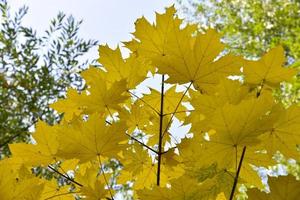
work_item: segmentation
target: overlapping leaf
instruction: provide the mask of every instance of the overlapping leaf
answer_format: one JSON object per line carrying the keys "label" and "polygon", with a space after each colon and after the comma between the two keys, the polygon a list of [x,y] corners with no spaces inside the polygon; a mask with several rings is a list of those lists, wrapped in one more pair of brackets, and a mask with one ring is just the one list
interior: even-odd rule
{"label": "overlapping leaf", "polygon": [[170,77],[167,81],[171,83],[179,83],[181,84],[191,82],[200,90],[209,92],[213,86],[217,84],[220,79],[229,75],[238,74],[241,66],[241,58],[230,55],[226,55],[216,60],[217,56],[223,51],[224,46],[220,41],[220,35],[210,28],[206,33],[202,34],[196,33],[195,37],[192,36],[195,31],[195,26],[189,25],[181,29],[182,21],[175,16],[175,11],[174,7],[169,7],[164,14],[156,14],[156,24],[152,25],[144,18],[139,19],[136,23],[136,30],[134,33],[135,38],[140,42],[135,44],[133,50],[135,50],[139,56],[143,56],[150,59],[152,61],[153,65],[157,67],[160,73],[169,75]]}
{"label": "overlapping leaf", "polygon": [[251,189],[247,192],[248,198],[250,200],[297,200],[299,199],[300,191],[299,189],[300,185],[300,181],[298,181],[291,175],[287,176],[273,177],[270,177],[268,182],[270,189],[270,193],[262,192],[257,189]]}
{"label": "overlapping leaf", "polygon": [[261,58],[260,60],[256,61],[246,61],[245,64],[244,68],[245,80],[247,83],[260,85],[261,84],[266,84],[270,86],[277,86],[280,82],[289,80],[290,78],[296,74],[296,70],[294,69],[288,68],[284,68],[283,66],[285,62],[284,49],[280,46],[279,46],[272,49]]}
{"label": "overlapping leaf", "polygon": [[116,123],[112,125],[105,125],[105,121],[98,114],[94,114],[89,117],[88,122],[81,122],[78,127],[73,128],[66,126],[61,131],[65,134],[60,134],[58,138],[60,142],[59,146],[58,155],[66,159],[71,159],[75,158],[80,160],[81,163],[96,159],[97,156],[108,157],[116,157],[116,155],[126,147],[126,143],[127,137],[125,133],[126,128],[124,124],[120,123]]}

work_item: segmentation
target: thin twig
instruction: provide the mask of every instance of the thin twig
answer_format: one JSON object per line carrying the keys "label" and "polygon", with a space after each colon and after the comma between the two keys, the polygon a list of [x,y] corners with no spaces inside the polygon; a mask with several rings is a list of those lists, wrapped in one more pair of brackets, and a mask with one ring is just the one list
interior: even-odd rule
{"label": "thin twig", "polygon": [[192,112],[196,110],[184,110],[182,111],[173,112],[169,113],[165,113],[164,116],[175,114],[188,112]]}
{"label": "thin twig", "polygon": [[183,94],[176,107],[173,113],[172,114],[170,119],[164,131],[163,130],[162,138],[168,129],[170,125],[171,124],[176,112],[177,112],[177,110],[179,107],[183,99],[188,91],[192,85],[193,82],[190,82],[190,83]]}
{"label": "thin twig", "polygon": [[152,109],[155,113],[159,115],[160,113],[152,106],[145,101],[140,97],[139,97],[135,94],[131,92],[128,90],[127,92],[134,96],[135,97],[139,100],[141,101]]}
{"label": "thin twig", "polygon": [[109,184],[107,180],[103,169],[101,160],[100,155],[97,156],[99,163],[101,172],[102,172],[105,182],[109,190],[110,195],[112,200],[114,200],[110,185]]}
{"label": "thin twig", "polygon": [[109,114],[112,119],[113,122],[115,122],[115,121],[111,112],[107,105],[105,105],[106,109],[108,110]]}
{"label": "thin twig", "polygon": [[158,159],[157,176],[157,184],[159,187],[160,183],[161,166],[162,150],[162,146],[163,132],[163,119],[164,115],[163,111],[164,107],[164,75],[162,75],[161,88],[161,102],[160,100],[161,105],[160,109],[160,113],[159,118],[160,116],[159,132],[159,136],[158,153]]}
{"label": "thin twig", "polygon": [[146,148],[157,154],[158,154],[158,152],[149,146],[140,141],[134,137],[127,133],[125,134],[133,140],[137,142]]}
{"label": "thin twig", "polygon": [[[158,152],[149,146],[144,143],[140,141],[134,137],[127,133],[124,133],[129,137],[131,137],[129,138],[137,142],[146,148],[155,153],[158,154]],[[112,123],[106,120],[105,122],[110,125],[112,125]]]}
{"label": "thin twig", "polygon": [[243,149],[239,164],[236,174],[236,176],[235,176],[233,185],[229,200],[233,200],[235,191],[238,181],[239,174],[242,166],[242,164],[244,157],[246,149],[246,146],[244,146]]}
{"label": "thin twig", "polygon": [[81,187],[83,187],[83,185],[74,180],[67,176],[61,173],[50,165],[48,165],[48,168],[52,170],[54,172],[60,175],[66,179],[77,185]]}

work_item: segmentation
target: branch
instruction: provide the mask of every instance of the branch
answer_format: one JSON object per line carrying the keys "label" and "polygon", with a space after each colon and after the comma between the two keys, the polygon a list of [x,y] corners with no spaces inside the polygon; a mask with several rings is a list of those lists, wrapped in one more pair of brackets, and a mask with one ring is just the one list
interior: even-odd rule
{"label": "branch", "polygon": [[243,149],[242,154],[240,159],[238,168],[236,174],[236,176],[235,176],[233,185],[229,200],[233,200],[235,191],[238,181],[238,179],[241,168],[245,153],[246,149],[246,146],[244,146]]}
{"label": "branch", "polygon": [[162,75],[161,88],[161,105],[159,117],[160,117],[159,134],[158,154],[158,159],[157,176],[157,183],[158,187],[160,185],[160,181],[161,165],[162,148],[163,130],[163,119],[164,115],[163,111],[164,105],[164,75]]}
{"label": "branch", "polygon": [[71,182],[81,187],[83,187],[83,185],[74,180],[67,176],[61,173],[54,168],[50,165],[48,165],[48,168],[52,170],[54,172],[60,175]]}
{"label": "branch", "polygon": [[[149,146],[140,141],[134,137],[127,133],[124,133],[133,140],[137,142],[146,148],[155,153],[158,154],[158,152]],[[112,123],[106,120],[105,122],[110,125],[112,125]]]}
{"label": "branch", "polygon": [[146,148],[155,153],[158,154],[158,152],[149,146],[140,141],[134,137],[127,133],[125,134],[128,136],[133,140],[137,142]]}

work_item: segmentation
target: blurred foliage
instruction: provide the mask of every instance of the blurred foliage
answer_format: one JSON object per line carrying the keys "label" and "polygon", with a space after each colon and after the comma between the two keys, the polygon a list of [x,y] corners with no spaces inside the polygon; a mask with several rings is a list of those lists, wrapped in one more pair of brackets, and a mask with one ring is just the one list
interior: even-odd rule
{"label": "blurred foliage", "polygon": [[24,6],[12,14],[7,1],[0,0],[0,5],[0,98],[0,153],[2,156],[8,153],[7,147],[7,143],[14,141],[24,141],[29,140],[29,131],[37,120],[43,120],[50,124],[57,122],[61,117],[47,105],[58,98],[63,98],[67,87],[72,87],[79,90],[84,87],[84,83],[79,73],[87,67],[88,61],[81,57],[92,47],[97,45],[97,41],[91,40],[84,40],[77,35],[82,21],[77,21],[71,16],[60,13],[51,21],[48,29],[40,36],[31,28],[22,25],[22,19],[26,15],[28,8]]}
{"label": "blurred foliage", "polygon": [[[187,17],[188,21],[193,22],[198,22],[200,31],[212,27],[223,33],[223,40],[227,45],[227,49],[237,54],[246,56],[249,59],[256,59],[262,55],[266,51],[270,48],[281,44],[284,48],[288,59],[286,63],[294,67],[300,68],[300,1],[298,0],[212,0],[178,0],[183,12]],[[300,78],[299,75],[291,82],[282,84],[281,91],[276,94],[284,104],[288,106],[293,103],[298,103],[300,100]]]}

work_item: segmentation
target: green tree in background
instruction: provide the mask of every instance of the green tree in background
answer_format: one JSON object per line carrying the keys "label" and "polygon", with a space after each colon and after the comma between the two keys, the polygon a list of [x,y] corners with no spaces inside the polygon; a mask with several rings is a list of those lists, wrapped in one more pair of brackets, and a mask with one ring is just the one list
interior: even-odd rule
{"label": "green tree in background", "polygon": [[[212,27],[223,33],[223,40],[228,46],[227,48],[234,53],[239,54],[251,59],[255,59],[262,55],[266,50],[279,44],[283,46],[287,55],[287,62],[295,67],[300,67],[300,0],[235,0],[198,0],[194,1],[188,0],[179,0],[183,11],[188,17],[189,21],[196,22],[199,24],[199,28],[203,30]],[[281,100],[287,105],[300,101],[300,78],[295,77],[291,83],[286,83],[282,85],[282,91],[280,95]]]}
{"label": "green tree in background", "polygon": [[0,1],[0,93],[0,152],[2,156],[8,153],[7,148],[7,143],[14,141],[25,141],[29,139],[29,130],[37,120],[43,120],[50,124],[52,124],[59,120],[60,116],[53,111],[48,105],[58,98],[64,97],[66,88],[71,86],[76,89],[82,89],[84,85],[79,73],[87,67],[87,62],[82,57],[89,49],[97,44],[97,41],[91,40],[84,40],[78,36],[78,31],[82,22],[76,20],[71,16],[67,17],[64,13],[60,13],[52,20],[48,29],[40,36],[31,28],[22,25],[22,18],[26,15],[28,8],[24,6],[15,13],[11,14],[7,1]]}

